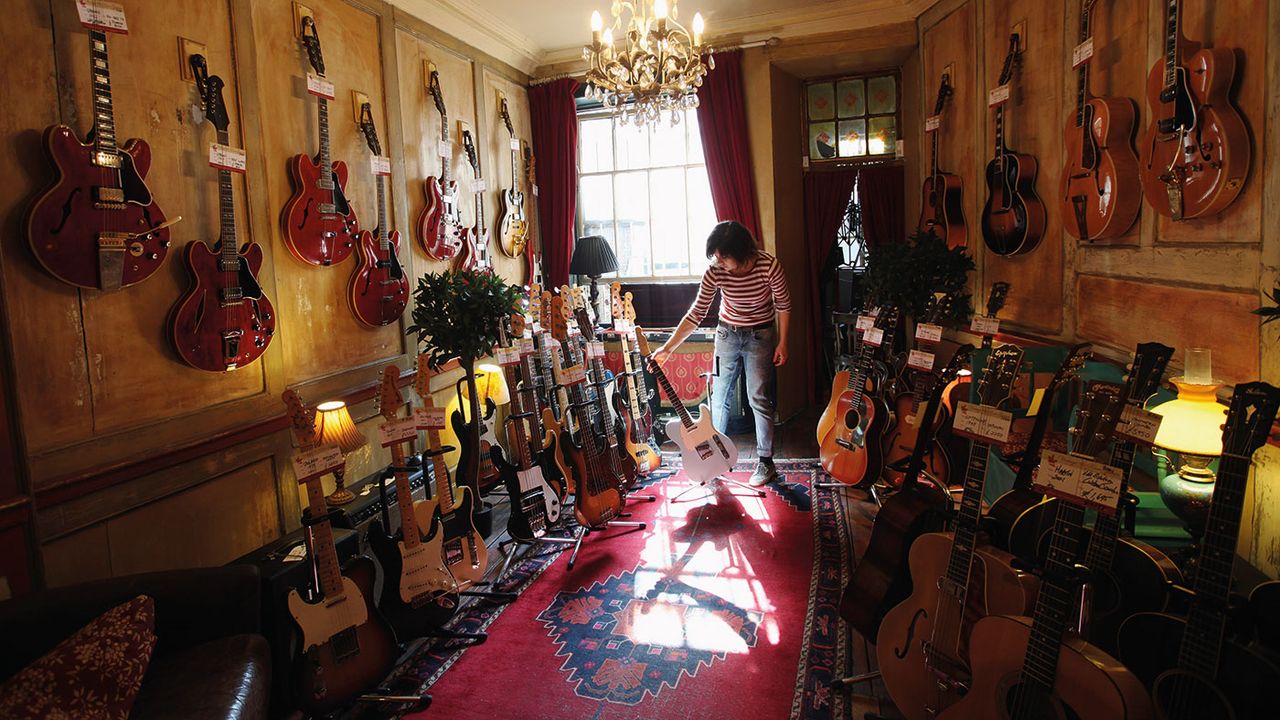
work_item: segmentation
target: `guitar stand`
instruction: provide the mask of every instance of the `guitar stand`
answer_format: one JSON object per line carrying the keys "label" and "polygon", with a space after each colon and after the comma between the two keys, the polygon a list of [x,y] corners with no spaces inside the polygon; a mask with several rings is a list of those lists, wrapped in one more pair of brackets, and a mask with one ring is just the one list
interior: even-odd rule
{"label": "guitar stand", "polygon": [[880,671],[872,671],[872,672],[841,678],[834,679],[828,683],[832,689],[845,689],[853,685],[876,680],[880,678],[882,674]]}
{"label": "guitar stand", "polygon": [[697,488],[706,488],[710,487],[708,492],[698,499],[706,499],[715,495],[715,487],[726,483],[748,491],[753,496],[762,498],[766,496],[766,492],[760,488],[753,487],[747,484],[721,475],[685,489],[670,499],[669,503],[685,502],[679,499]]}
{"label": "guitar stand", "polygon": [[505,576],[516,556],[515,546],[535,546],[544,544],[559,545],[575,545],[579,542],[576,538],[570,537],[545,536],[538,538],[529,539],[519,538],[510,538],[499,543],[498,549],[506,554],[504,561],[496,576],[499,581]]}
{"label": "guitar stand", "polygon": [[[572,570],[576,563],[577,557],[586,536],[592,532],[600,532],[607,528],[624,527],[640,530],[647,527],[647,523],[636,521],[623,521],[609,520],[601,527],[593,528],[585,526],[579,526],[575,533],[574,546],[567,564],[567,569]],[[603,539],[609,539],[622,536],[621,535],[610,536]]]}
{"label": "guitar stand", "polygon": [[357,696],[356,702],[364,702],[409,705],[402,712],[409,713],[419,712],[427,709],[432,701],[431,695],[425,693],[419,694],[393,694],[389,691],[385,692],[378,691]]}
{"label": "guitar stand", "polygon": [[835,489],[842,490],[847,489],[858,490],[867,493],[869,499],[879,507],[883,505],[876,483],[872,483],[865,487],[858,485],[853,485],[836,481],[829,482],[816,482],[812,483],[812,487],[816,489]]}

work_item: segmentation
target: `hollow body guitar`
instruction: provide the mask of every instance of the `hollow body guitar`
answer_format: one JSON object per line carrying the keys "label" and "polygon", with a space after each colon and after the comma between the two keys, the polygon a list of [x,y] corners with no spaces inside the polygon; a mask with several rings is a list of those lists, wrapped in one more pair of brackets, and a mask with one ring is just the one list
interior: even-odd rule
{"label": "hollow body guitar", "polygon": [[500,249],[509,257],[519,257],[524,253],[528,237],[528,224],[526,218],[524,192],[519,189],[519,143],[513,127],[506,98],[500,100],[500,115],[511,138],[511,187],[501,191],[502,209],[499,225]]}
{"label": "hollow body guitar", "polygon": [[880,312],[881,327],[870,328],[863,336],[863,346],[858,365],[850,379],[850,385],[842,391],[835,402],[836,421],[821,443],[819,456],[823,469],[840,482],[856,486],[862,486],[876,482],[883,469],[883,454],[884,434],[889,425],[890,414],[888,405],[880,394],[872,395],[862,391],[870,367],[872,351],[881,345],[881,338],[891,338],[896,330],[897,309],[887,307]]}
{"label": "hollow body guitar", "polygon": [[[348,290],[348,298],[357,320],[367,327],[378,327],[388,325],[399,320],[407,306],[409,295],[408,278],[399,260],[400,238],[398,231],[390,231],[390,219],[386,210],[387,205],[385,176],[378,174],[376,180],[378,207],[378,225],[374,231],[362,231],[357,246],[359,262],[350,279]],[[361,127],[373,156],[380,156],[381,152],[370,104],[365,103],[361,109]]]}
{"label": "hollow body guitar", "polygon": [[463,246],[458,183],[452,177],[452,163],[453,157],[448,115],[441,90],[438,70],[430,62],[428,66],[428,88],[441,119],[440,157],[442,169],[440,175],[429,177],[426,182],[426,204],[418,219],[417,232],[419,243],[428,256],[436,260],[450,260],[459,254]]}
{"label": "hollow body guitar", "polygon": [[932,129],[928,129],[931,145],[931,174],[924,180],[922,208],[918,228],[921,233],[931,233],[946,241],[948,248],[967,246],[967,232],[963,212],[962,182],[959,176],[940,170],[938,160],[940,148],[941,121],[947,98],[953,93],[948,74],[943,74],[940,84],[932,121]]}
{"label": "hollow body guitar", "polygon": [[[1006,144],[1006,119],[1009,100],[998,104],[995,110],[995,151],[993,159],[986,166],[987,199],[982,214],[982,233],[988,248],[999,255],[1016,255],[1032,251],[1043,238],[1047,224],[1046,210],[1035,189],[1038,162],[1033,156],[1010,150]],[[1020,56],[1018,35],[1014,34],[1010,41],[1010,47],[1000,79],[1001,86],[1010,86],[1014,68]]]}

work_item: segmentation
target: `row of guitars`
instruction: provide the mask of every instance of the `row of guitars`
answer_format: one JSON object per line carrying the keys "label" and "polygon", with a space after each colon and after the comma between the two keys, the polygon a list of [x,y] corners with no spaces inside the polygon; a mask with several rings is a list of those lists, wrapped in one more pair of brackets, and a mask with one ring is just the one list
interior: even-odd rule
{"label": "row of guitars", "polygon": [[[1076,107],[1067,118],[1064,131],[1065,159],[1060,178],[1057,201],[1062,224],[1069,234],[1086,241],[1115,238],[1125,234],[1136,220],[1144,197],[1155,212],[1177,221],[1211,216],[1225,210],[1241,193],[1251,165],[1252,146],[1244,120],[1228,96],[1236,77],[1236,54],[1231,48],[1208,48],[1181,35],[1182,0],[1159,0],[1165,7],[1164,54],[1151,68],[1146,87],[1151,116],[1135,154],[1133,147],[1137,118],[1136,104],[1129,98],[1095,96],[1090,89],[1089,66],[1095,51],[1092,18],[1098,0],[1081,0],[1078,44],[1067,57],[1077,75]],[[1035,190],[1039,162],[1032,156],[1009,148],[1006,140],[1011,91],[1022,50],[1019,36],[1012,35],[998,84],[988,97],[994,120],[994,153],[986,168],[987,199],[982,212],[981,229],[987,248],[1001,256],[1031,252],[1042,239],[1048,223],[1045,206]],[[938,169],[942,117],[951,88],[948,75],[943,74],[933,114],[925,124],[931,138],[930,174],[924,183],[920,232],[933,232],[954,247],[967,245],[960,176]]]}
{"label": "row of guitars", "polygon": [[[1069,454],[1038,450],[1052,393],[1077,373],[1091,353],[1087,344],[1073,347],[1044,394],[1031,446],[1021,457],[1015,486],[982,512],[989,455],[1002,439],[998,419],[1023,366],[1023,350],[1012,344],[991,351],[976,387],[975,403],[957,403],[957,433],[962,424],[971,443],[958,510],[942,486],[916,481],[921,472],[920,452],[911,458],[907,483],[878,510],[869,547],[846,588],[840,611],[853,626],[875,643],[880,675],[895,705],[906,718],[1165,718],[1176,719],[1272,717],[1264,689],[1280,681],[1280,664],[1248,637],[1227,632],[1232,572],[1252,454],[1268,440],[1280,403],[1280,390],[1259,381],[1236,386],[1223,429],[1223,454],[1202,545],[1186,585],[1176,566],[1158,550],[1122,533],[1119,515],[1127,501],[1137,439],[1126,425],[1158,388],[1174,349],[1153,342],[1139,345],[1123,385],[1095,382],[1085,388],[1070,435]],[[955,372],[968,348],[961,348],[943,375]],[[961,416],[986,418],[976,425],[960,421]],[[936,392],[926,416],[940,403]],[[1086,509],[1095,519],[1086,526]]]}

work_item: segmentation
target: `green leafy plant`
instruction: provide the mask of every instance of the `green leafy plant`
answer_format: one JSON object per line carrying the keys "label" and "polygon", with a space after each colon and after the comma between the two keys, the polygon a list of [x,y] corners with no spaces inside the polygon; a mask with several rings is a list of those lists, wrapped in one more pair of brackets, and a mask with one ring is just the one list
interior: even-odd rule
{"label": "green leafy plant", "polygon": [[1263,291],[1264,296],[1268,298],[1273,304],[1271,307],[1266,306],[1260,307],[1252,311],[1253,314],[1263,317],[1262,324],[1264,325],[1280,319],[1280,287],[1277,287],[1269,294]]}
{"label": "green leafy plant", "polygon": [[946,242],[933,233],[915,233],[905,242],[884,244],[869,250],[864,284],[867,297],[872,303],[897,306],[904,315],[917,320],[924,315],[935,292],[947,293],[953,296],[950,314],[940,319],[942,324],[967,322],[973,313],[972,299],[968,291],[968,275],[975,267],[973,259],[963,248],[948,248]]}

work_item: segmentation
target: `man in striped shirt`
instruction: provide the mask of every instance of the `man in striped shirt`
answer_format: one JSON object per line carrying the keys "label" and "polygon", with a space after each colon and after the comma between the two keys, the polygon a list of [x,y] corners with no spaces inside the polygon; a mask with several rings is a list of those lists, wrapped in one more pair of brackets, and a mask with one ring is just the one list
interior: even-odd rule
{"label": "man in striped shirt", "polygon": [[728,402],[739,372],[745,372],[747,392],[755,420],[758,463],[750,481],[751,486],[760,487],[778,478],[773,462],[775,394],[773,369],[786,363],[791,303],[783,269],[775,257],[759,250],[750,232],[738,222],[719,222],[707,239],[706,254],[713,262],[703,276],[695,301],[669,340],[654,355],[660,365],[693,332],[707,314],[717,291],[722,295],[715,344],[715,376],[712,412],[714,425],[721,432],[725,432]]}

